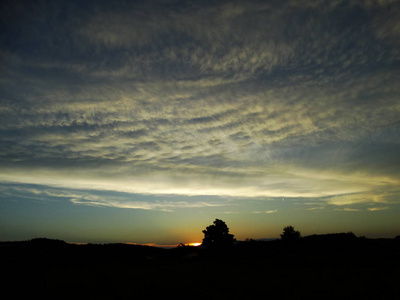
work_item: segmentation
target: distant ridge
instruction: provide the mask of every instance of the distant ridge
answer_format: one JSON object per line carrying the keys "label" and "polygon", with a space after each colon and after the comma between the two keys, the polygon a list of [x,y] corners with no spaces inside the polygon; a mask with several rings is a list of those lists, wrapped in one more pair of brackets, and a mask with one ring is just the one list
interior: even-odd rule
{"label": "distant ridge", "polygon": [[255,241],[274,241],[279,239],[277,238],[263,238],[259,239],[255,239]]}

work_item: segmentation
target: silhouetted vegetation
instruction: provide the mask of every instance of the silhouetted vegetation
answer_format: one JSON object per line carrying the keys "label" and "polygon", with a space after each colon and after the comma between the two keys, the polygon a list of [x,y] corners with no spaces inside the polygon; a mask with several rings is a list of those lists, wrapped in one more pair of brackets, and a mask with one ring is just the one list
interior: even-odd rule
{"label": "silhouetted vegetation", "polygon": [[287,226],[283,228],[283,232],[281,235],[281,239],[284,240],[295,240],[300,238],[301,236],[300,232],[295,230],[293,226]]}
{"label": "silhouetted vegetation", "polygon": [[353,232],[305,236],[289,243],[283,239],[267,240],[249,239],[232,244],[234,239],[225,223],[217,221],[205,230],[207,234],[213,232],[216,226],[229,236],[230,247],[222,247],[217,251],[212,247],[196,247],[183,245],[171,249],[125,244],[97,244],[77,245],[58,240],[40,239],[17,242],[0,242],[0,255],[3,274],[7,274],[4,286],[16,291],[18,295],[26,291],[29,295],[38,294],[41,298],[74,297],[96,299],[125,299],[146,296],[147,298],[174,295],[190,295],[190,298],[218,298],[247,299],[261,297],[275,298],[354,299],[399,299],[400,294],[397,288],[400,265],[400,241],[397,237],[392,239],[370,239],[363,237],[357,237]]}
{"label": "silhouetted vegetation", "polygon": [[236,241],[233,234],[229,234],[229,229],[225,222],[217,218],[213,223],[213,224],[209,226],[204,230],[203,229],[204,236],[202,244],[204,247],[213,248],[223,248],[232,247]]}

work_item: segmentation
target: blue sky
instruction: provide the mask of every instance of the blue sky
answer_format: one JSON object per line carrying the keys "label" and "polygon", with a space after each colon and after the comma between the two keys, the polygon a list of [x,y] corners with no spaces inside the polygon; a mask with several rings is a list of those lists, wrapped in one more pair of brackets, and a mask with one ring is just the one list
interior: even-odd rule
{"label": "blue sky", "polygon": [[399,234],[400,156],[400,92],[399,79],[400,3],[396,1],[167,1],[3,1],[1,5],[0,158],[0,240],[17,240],[44,236],[76,242],[129,242],[167,244],[202,240],[201,231],[216,218],[224,219],[238,239],[278,237],[284,225],[293,225],[304,234],[349,231],[372,237],[392,237]]}

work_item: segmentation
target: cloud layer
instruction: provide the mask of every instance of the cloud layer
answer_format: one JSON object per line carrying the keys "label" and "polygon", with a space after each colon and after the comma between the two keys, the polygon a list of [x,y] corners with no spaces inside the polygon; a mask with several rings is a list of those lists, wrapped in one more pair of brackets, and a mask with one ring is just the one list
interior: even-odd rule
{"label": "cloud layer", "polygon": [[[3,31],[0,53],[2,61],[0,108],[0,180],[57,187],[115,191],[141,194],[208,195],[244,197],[295,197],[314,198],[329,197],[328,204],[341,206],[361,203],[392,202],[399,189],[400,112],[399,89],[399,3],[391,1],[248,1],[195,2],[167,1],[122,1],[114,5],[99,1],[82,5],[74,1],[56,5],[49,1],[26,3],[17,1],[4,4],[1,15]],[[131,203],[130,208],[157,209],[157,204]],[[96,203],[125,207],[109,199]],[[95,201],[75,200],[79,205]]]}

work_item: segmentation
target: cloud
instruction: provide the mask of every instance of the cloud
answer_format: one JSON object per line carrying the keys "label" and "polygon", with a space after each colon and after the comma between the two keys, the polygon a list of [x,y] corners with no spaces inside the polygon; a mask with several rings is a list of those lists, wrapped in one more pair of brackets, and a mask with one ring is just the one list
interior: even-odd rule
{"label": "cloud", "polygon": [[359,193],[361,194],[352,194],[336,196],[327,199],[327,203],[333,205],[342,206],[355,204],[366,203],[380,203],[384,202],[382,195],[367,195],[363,194]]}
{"label": "cloud", "polygon": [[[392,185],[383,178],[374,180],[367,176],[348,176],[332,173],[322,174],[318,169],[315,173],[309,172],[302,172],[276,167],[267,173],[262,165],[258,168],[233,170],[231,166],[207,166],[201,161],[195,164],[191,161],[188,165],[176,166],[176,161],[170,166],[161,166],[149,169],[148,162],[134,165],[138,174],[133,174],[131,170],[132,166],[123,164],[117,168],[113,163],[110,167],[103,166],[94,173],[92,169],[79,171],[75,168],[69,168],[68,174],[63,171],[59,171],[48,169],[39,170],[34,167],[31,172],[25,168],[19,171],[15,169],[9,169],[7,173],[0,175],[0,180],[11,182],[37,184],[63,188],[100,190],[144,194],[163,195],[167,194],[192,196],[197,195],[213,195],[237,197],[283,197],[287,198],[300,197],[307,197],[316,198],[332,196],[326,199],[327,203],[335,205],[344,205],[357,202],[383,201],[381,195],[369,195],[382,187],[390,188]],[[218,159],[217,163],[222,164]]]}
{"label": "cloud", "polygon": [[350,208],[346,207],[348,208],[336,209],[334,210],[341,211],[356,212],[361,211],[361,209],[354,208]]}
{"label": "cloud", "polygon": [[377,211],[386,210],[390,208],[386,207],[371,207],[373,208],[368,208],[368,211],[372,211],[370,212]]}
{"label": "cloud", "polygon": [[255,211],[252,213],[259,214],[269,214],[278,212],[278,209],[275,209],[275,210],[259,211]]}
{"label": "cloud", "polygon": [[124,193],[113,191],[104,193],[99,190],[95,191],[80,189],[72,189],[49,186],[25,184],[3,184],[0,185],[0,189],[4,195],[10,195],[34,199],[43,202],[50,202],[67,200],[74,204],[79,205],[119,208],[137,209],[146,210],[154,210],[170,212],[181,209],[226,206],[227,202],[216,199],[206,201],[197,199],[192,201],[184,201],[169,197],[163,197],[163,201],[153,197],[146,197],[130,193]]}
{"label": "cloud", "polygon": [[[51,187],[88,189],[159,195],[219,195],[235,197],[328,197],[326,203],[337,206],[388,201],[382,189],[394,191],[399,182],[398,164],[400,107],[398,99],[399,89],[396,67],[397,56],[397,6],[389,1],[350,2],[324,1],[289,1],[284,5],[273,2],[235,1],[228,3],[177,3],[173,2],[119,3],[112,7],[100,2],[94,9],[78,9],[74,3],[53,10],[44,3],[31,5],[32,14],[13,5],[6,14],[13,21],[5,24],[6,39],[0,52],[4,62],[0,101],[0,162],[3,170],[0,178],[5,182],[41,184]],[[77,197],[76,203],[158,208],[141,202],[122,203]],[[63,8],[67,17],[61,19]]]}
{"label": "cloud", "polygon": [[307,210],[312,211],[316,211],[325,209],[325,207],[323,206],[319,206],[317,207],[312,207],[307,209]]}

